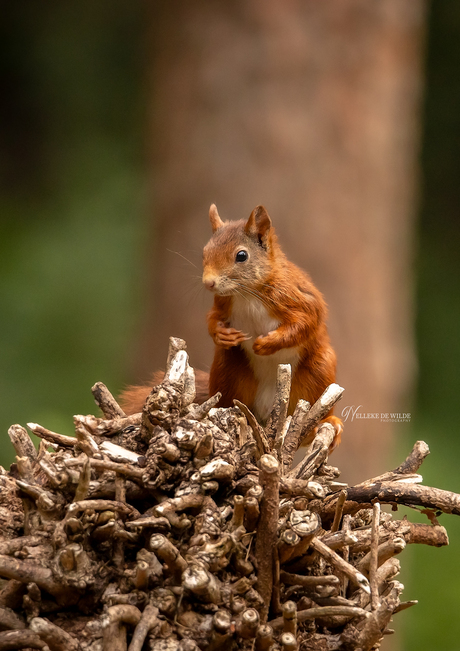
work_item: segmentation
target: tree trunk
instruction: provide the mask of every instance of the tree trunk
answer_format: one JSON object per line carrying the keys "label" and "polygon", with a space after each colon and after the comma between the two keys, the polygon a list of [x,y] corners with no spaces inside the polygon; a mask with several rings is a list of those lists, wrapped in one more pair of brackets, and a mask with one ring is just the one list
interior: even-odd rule
{"label": "tree trunk", "polygon": [[[416,164],[418,149],[424,0],[388,0],[379,3],[366,0],[291,1],[259,0],[228,2],[212,0],[156,2],[152,17],[151,87],[152,105],[149,137],[152,190],[152,245],[149,249],[142,336],[137,344],[140,355],[135,373],[139,376],[163,365],[169,334],[186,338],[194,366],[209,367],[213,347],[205,326],[205,312],[211,301],[200,288],[201,251],[210,234],[207,213],[210,203],[215,202],[223,219],[244,219],[259,202],[267,207],[288,257],[310,273],[330,306],[330,334],[339,358],[338,380],[347,391],[336,413],[351,405],[362,414],[377,413],[378,419],[347,419],[341,448],[333,458],[349,482],[382,472],[395,425],[381,420],[381,412],[410,411],[409,399],[414,370],[411,261],[414,231]],[[189,258],[196,268],[179,257]]]}

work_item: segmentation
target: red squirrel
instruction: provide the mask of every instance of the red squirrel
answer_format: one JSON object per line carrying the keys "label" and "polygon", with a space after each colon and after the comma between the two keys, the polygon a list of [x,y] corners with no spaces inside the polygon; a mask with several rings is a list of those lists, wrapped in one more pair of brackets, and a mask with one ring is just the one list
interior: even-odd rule
{"label": "red squirrel", "polygon": [[[214,203],[209,212],[213,235],[203,251],[203,284],[214,293],[214,304],[208,315],[208,330],[216,345],[209,380],[210,396],[220,390],[223,396],[218,406],[231,406],[235,398],[246,404],[260,421],[264,422],[269,414],[274,400],[278,363],[290,364],[292,369],[292,385],[288,413],[292,413],[299,399],[303,398],[313,404],[328,386],[335,381],[336,357],[330,343],[326,325],[327,310],[323,297],[306,273],[288,260],[281,249],[269,215],[263,206],[256,207],[247,221],[222,222]],[[337,432],[332,448],[340,442],[342,423],[331,411],[325,420],[331,423]]]}
{"label": "red squirrel", "polygon": [[[263,206],[256,207],[247,221],[222,222],[214,203],[209,212],[213,235],[203,250],[203,283],[214,295],[214,304],[207,316],[209,333],[215,342],[214,357],[209,376],[202,371],[196,371],[197,391],[197,403],[220,391],[222,396],[218,406],[229,407],[237,399],[247,405],[260,421],[264,422],[269,415],[274,399],[278,363],[290,363],[292,370],[292,387],[288,413],[292,413],[298,400],[302,398],[313,404],[328,386],[335,381],[336,357],[330,343],[326,325],[326,305],[322,296],[307,274],[287,259],[281,249],[269,215]],[[121,396],[121,403],[126,413],[140,411],[152,385],[162,381],[163,374],[157,371],[149,386],[128,388]],[[342,423],[331,411],[325,420],[334,426],[336,433],[332,448],[340,442]]]}

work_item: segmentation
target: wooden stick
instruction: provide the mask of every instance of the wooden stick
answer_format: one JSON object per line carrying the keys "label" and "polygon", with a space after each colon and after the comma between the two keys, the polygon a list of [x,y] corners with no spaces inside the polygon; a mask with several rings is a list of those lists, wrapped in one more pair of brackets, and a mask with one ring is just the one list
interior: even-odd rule
{"label": "wooden stick", "polygon": [[332,408],[341,398],[345,389],[334,383],[329,385],[320,397],[314,404],[309,411],[307,417],[304,422],[303,430],[300,438],[305,439],[308,435],[316,426],[329,412]]}
{"label": "wooden stick", "polygon": [[16,424],[11,426],[8,431],[8,434],[18,457],[27,457],[32,464],[37,458],[37,451],[27,431],[20,425]]}
{"label": "wooden stick", "polygon": [[362,649],[362,651],[369,651],[381,638],[385,629],[389,622],[395,609],[399,603],[399,595],[403,588],[402,584],[393,581],[393,586],[389,595],[383,599],[378,607],[367,619],[357,638],[355,648]]}
{"label": "wooden stick", "polygon": [[375,611],[380,606],[379,591],[379,586],[377,581],[378,557],[379,535],[380,513],[380,505],[377,501],[373,507],[372,533],[371,536],[371,548],[369,554],[369,580],[371,591],[371,608]]}
{"label": "wooden stick", "polygon": [[[348,488],[347,500],[344,505],[344,513],[353,514],[363,508],[370,508],[375,500],[384,503],[392,504],[396,503],[408,506],[419,506],[452,514],[460,515],[460,495],[453,492],[427,486],[399,481],[394,481],[365,485],[359,485]],[[315,510],[326,520],[333,517],[338,496],[333,494],[320,502],[315,500],[309,507]]]}
{"label": "wooden stick", "polygon": [[[121,474],[128,478],[142,482],[144,475],[144,469],[123,463],[111,461],[91,458],[91,464],[92,468],[103,471],[106,470]],[[68,467],[82,465],[85,461],[79,458],[75,459],[70,459],[66,464]]]}
{"label": "wooden stick", "polygon": [[125,413],[113,396],[104,383],[100,382],[96,382],[91,389],[95,402],[101,410],[105,418],[109,419],[126,417]]}
{"label": "wooden stick", "polygon": [[142,413],[128,415],[130,416],[117,417],[108,420],[95,417],[91,415],[85,416],[81,415],[75,416],[79,424],[83,426],[88,432],[94,436],[112,436],[129,427],[137,427],[141,424]]}
{"label": "wooden stick", "polygon": [[80,647],[78,640],[58,626],[52,623],[47,619],[39,617],[35,617],[30,621],[29,628],[35,633],[49,646],[51,651],[79,651]]}
{"label": "wooden stick", "polygon": [[304,459],[292,470],[288,473],[288,477],[307,479],[311,477],[317,468],[327,459],[329,448],[335,436],[335,429],[330,423],[323,423],[319,429],[314,440],[306,450]]}
{"label": "wooden stick", "polygon": [[78,442],[78,438],[59,434],[51,431],[35,423],[27,423],[27,427],[36,435],[41,438],[64,447],[71,447],[75,446]]}
{"label": "wooden stick", "polygon": [[280,576],[280,580],[287,585],[300,585],[300,586],[313,588],[320,585],[338,586],[340,581],[338,577],[332,574],[330,575],[322,575],[318,576],[310,575],[302,575],[290,573],[281,570]]}
{"label": "wooden stick", "polygon": [[293,457],[299,446],[301,437],[302,437],[310,407],[310,403],[302,399],[300,399],[297,404],[283,442],[282,451],[283,474],[287,474],[291,468]]}
{"label": "wooden stick", "polygon": [[336,508],[332,525],[330,530],[332,534],[333,533],[339,530],[341,520],[343,512],[343,507],[346,500],[347,494],[346,490],[340,492],[336,504]]}
{"label": "wooden stick", "polygon": [[[406,546],[405,539],[398,536],[396,536],[378,545],[376,552],[374,551],[377,557],[377,567],[378,567],[390,558],[404,550]],[[355,565],[361,572],[371,572],[371,569],[373,560],[372,556],[373,552],[373,543],[371,543],[371,550]],[[378,532],[376,536],[378,538]]]}
{"label": "wooden stick", "polygon": [[[357,617],[367,618],[369,614],[364,610],[358,607],[352,606],[324,606],[297,611],[297,622],[300,623],[308,620],[332,616],[341,615],[348,617],[351,619]],[[269,624],[273,630],[280,630],[284,625],[284,617],[279,617],[269,622]]]}
{"label": "wooden stick", "polygon": [[277,538],[277,531],[279,508],[279,464],[273,456],[266,454],[261,457],[259,462],[260,474],[260,483],[264,491],[260,505],[260,514],[257,532],[255,552],[258,570],[258,590],[264,602],[264,606],[261,612],[261,620],[264,624],[267,618],[272,596],[274,555]]}
{"label": "wooden stick", "polygon": [[128,651],[141,651],[148,633],[154,628],[160,625],[160,620],[158,619],[159,609],[149,603],[145,608],[135,629]]}
{"label": "wooden stick", "polygon": [[169,344],[166,365],[165,378],[169,373],[174,359],[178,352],[187,350],[186,342],[182,339],[177,337],[169,337]]}
{"label": "wooden stick", "polygon": [[[350,526],[351,516],[346,514],[343,518],[342,526],[342,530],[345,536],[350,533]],[[343,558],[346,562],[349,562],[350,551],[350,547],[347,543],[344,547],[342,552]],[[343,575],[342,590],[343,596],[346,597],[348,585],[348,578],[345,574]],[[342,512],[343,514],[343,507]]]}
{"label": "wooden stick", "polygon": [[282,610],[284,622],[283,628],[284,632],[291,633],[295,639],[297,632],[297,604],[293,601],[287,601],[282,605]]}
{"label": "wooden stick", "polygon": [[366,577],[332,550],[319,539],[315,538],[310,543],[311,547],[319,553],[328,561],[335,566],[338,570],[344,574],[355,584],[360,588],[369,594],[370,594],[370,588],[369,583]]}
{"label": "wooden stick", "polygon": [[43,651],[50,651],[50,650],[47,644],[44,640],[31,630],[10,630],[0,632],[0,649],[5,650],[5,651],[29,648],[39,649],[43,649]]}
{"label": "wooden stick", "polygon": [[288,408],[291,386],[291,368],[290,364],[279,364],[277,369],[276,392],[273,406],[266,423],[265,430],[266,435],[272,446],[272,450],[278,454],[281,448],[282,442],[281,434],[286,417]]}
{"label": "wooden stick", "polygon": [[141,612],[137,607],[127,604],[119,604],[111,606],[107,609],[107,620],[103,629],[103,651],[126,651],[127,647],[126,636],[127,638],[126,625],[136,628],[141,618]]}
{"label": "wooden stick", "polygon": [[203,602],[218,604],[221,600],[221,587],[219,579],[202,565],[195,564],[191,564],[183,571],[182,578],[182,583],[185,588],[198,596]]}
{"label": "wooden stick", "polygon": [[258,451],[260,456],[270,453],[270,445],[268,440],[263,429],[259,424],[255,417],[246,405],[245,405],[238,400],[234,399],[233,402],[244,414],[246,417],[254,435],[257,445]]}

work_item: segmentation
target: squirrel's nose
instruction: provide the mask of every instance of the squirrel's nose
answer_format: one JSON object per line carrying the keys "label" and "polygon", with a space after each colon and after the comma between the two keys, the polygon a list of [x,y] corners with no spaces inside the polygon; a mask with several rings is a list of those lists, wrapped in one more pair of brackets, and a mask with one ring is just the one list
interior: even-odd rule
{"label": "squirrel's nose", "polygon": [[215,279],[211,278],[203,278],[203,282],[207,289],[212,290],[215,286]]}

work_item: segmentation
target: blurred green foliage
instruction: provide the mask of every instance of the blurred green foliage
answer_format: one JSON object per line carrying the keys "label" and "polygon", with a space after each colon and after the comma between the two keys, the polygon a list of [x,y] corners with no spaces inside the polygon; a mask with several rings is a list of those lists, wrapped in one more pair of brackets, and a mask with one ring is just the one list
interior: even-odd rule
{"label": "blurred green foliage", "polygon": [[10,423],[36,421],[58,430],[72,432],[71,414],[94,411],[90,388],[96,380],[105,381],[114,391],[119,390],[125,376],[127,343],[134,336],[137,308],[144,206],[141,146],[143,116],[143,30],[141,4],[85,0],[77,3],[4,3],[0,25],[0,77],[2,88],[0,139],[0,393],[1,463],[6,464],[13,459],[6,432]]}
{"label": "blurred green foliage", "polygon": [[[460,4],[454,0],[430,3],[426,56],[426,87],[421,161],[422,165],[421,202],[418,234],[416,323],[419,370],[417,398],[409,441],[405,441],[407,451],[415,439],[428,441],[432,455],[422,465],[424,483],[460,493],[458,465],[460,457],[460,439],[458,432],[460,345],[459,331],[460,313],[460,92]],[[460,603],[460,566],[458,559],[460,544],[460,521],[458,517],[443,515],[439,522],[447,528],[450,540],[449,548],[436,549],[414,545],[404,552],[402,580],[406,587],[403,597],[419,599],[419,604],[402,615],[401,622],[405,628],[404,647],[408,651],[439,649],[446,651],[460,648],[460,621],[458,614]]]}
{"label": "blurred green foliage", "polygon": [[[7,466],[13,457],[6,433],[10,423],[35,421],[64,433],[72,433],[71,414],[94,411],[90,387],[96,380],[102,380],[116,393],[126,377],[128,351],[136,331],[142,266],[142,237],[146,229],[145,187],[141,143],[146,118],[143,81],[146,62],[145,5],[118,0],[81,0],[77,3],[3,3],[0,25],[0,261],[0,463]],[[425,483],[460,492],[458,473],[460,438],[456,434],[456,410],[459,390],[460,254],[460,182],[460,5],[454,0],[430,4],[427,46],[426,88],[422,158],[422,189],[416,269],[417,285],[417,336],[419,356],[419,384],[410,434],[399,442],[398,464],[417,438],[428,441],[433,454],[422,466]],[[460,566],[457,562],[460,545],[460,518],[442,516],[441,521],[448,529],[452,546],[438,550],[416,546],[404,552],[402,581],[406,584],[405,599],[418,598],[420,605],[396,617],[395,627],[404,629],[404,650],[458,649],[459,645]]]}

